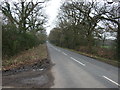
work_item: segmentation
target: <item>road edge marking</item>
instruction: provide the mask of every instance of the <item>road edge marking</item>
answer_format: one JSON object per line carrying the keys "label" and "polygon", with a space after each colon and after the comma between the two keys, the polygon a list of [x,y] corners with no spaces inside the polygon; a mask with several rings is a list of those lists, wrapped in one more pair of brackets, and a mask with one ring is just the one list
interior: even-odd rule
{"label": "road edge marking", "polygon": [[111,79],[105,76],[101,76],[113,83],[117,85],[118,86],[120,86],[120,84],[119,84]]}

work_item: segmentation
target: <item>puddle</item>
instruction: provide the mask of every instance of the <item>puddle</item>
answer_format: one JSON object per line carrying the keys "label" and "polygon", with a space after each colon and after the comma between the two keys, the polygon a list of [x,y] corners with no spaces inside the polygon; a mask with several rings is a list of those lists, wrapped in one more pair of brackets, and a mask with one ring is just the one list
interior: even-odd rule
{"label": "puddle", "polygon": [[40,62],[38,62],[32,65],[28,65],[16,68],[10,69],[11,70],[6,70],[2,71],[2,75],[7,76],[5,75],[10,75],[17,74],[22,72],[31,71],[41,71],[46,70],[49,66],[50,68],[51,63],[50,65],[50,60],[49,62],[46,58],[45,60],[43,60]]}
{"label": "puddle", "polygon": [[36,85],[40,85],[40,86],[48,83],[49,79],[47,75],[42,75],[39,77],[37,77],[25,79],[21,81],[23,84],[32,85],[32,86]]}

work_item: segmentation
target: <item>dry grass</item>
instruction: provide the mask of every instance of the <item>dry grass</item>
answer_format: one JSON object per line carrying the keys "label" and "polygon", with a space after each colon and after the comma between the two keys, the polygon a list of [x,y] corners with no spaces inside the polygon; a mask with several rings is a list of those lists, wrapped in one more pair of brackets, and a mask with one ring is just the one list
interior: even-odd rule
{"label": "dry grass", "polygon": [[31,49],[24,51],[17,55],[9,59],[3,60],[2,61],[2,70],[7,70],[12,68],[19,67],[24,65],[33,64],[38,61],[43,60],[47,58],[47,49],[45,44],[41,44],[43,45],[40,45],[36,47],[34,47]]}
{"label": "dry grass", "polygon": [[78,51],[83,52],[85,53],[94,55],[100,57],[105,58],[111,60],[115,60],[116,59],[115,56],[116,52],[115,49],[104,48],[98,47],[92,47],[92,50],[90,52],[89,49],[87,46],[81,46],[78,50]]}
{"label": "dry grass", "polygon": [[84,53],[86,52],[77,51],[72,49],[64,48],[65,49],[75,52],[79,54],[84,55],[88,57],[94,58],[95,59],[109,64],[117,67],[120,67],[120,62],[118,62],[118,61],[113,59],[109,59],[102,57],[92,54]]}

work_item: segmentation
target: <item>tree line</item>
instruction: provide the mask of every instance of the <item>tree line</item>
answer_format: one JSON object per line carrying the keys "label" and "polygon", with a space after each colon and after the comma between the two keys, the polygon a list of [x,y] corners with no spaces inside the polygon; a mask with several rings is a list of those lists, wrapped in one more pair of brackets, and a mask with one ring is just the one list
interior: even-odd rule
{"label": "tree line", "polygon": [[46,18],[44,14],[42,8],[43,10],[43,4],[46,2],[28,2],[25,0],[21,0],[17,2],[9,2],[3,1],[1,4],[1,10],[3,14],[2,35],[2,54],[3,58],[11,57],[12,56],[17,54],[21,52],[21,51],[28,50],[28,49],[43,43],[46,41],[46,32],[44,27],[43,26],[46,21]]}
{"label": "tree line", "polygon": [[60,11],[58,17],[58,21],[56,26],[57,27],[52,30],[51,31],[49,37],[49,41],[54,44],[63,47],[65,47],[73,49],[79,49],[79,47],[86,46],[86,49],[88,53],[95,53],[94,47],[99,45],[99,41],[103,41],[104,43],[105,37],[105,33],[109,33],[115,37],[116,37],[116,45],[115,43],[116,49],[116,54],[115,54],[118,58],[116,59],[120,60],[120,23],[119,21],[120,17],[118,12],[119,8],[118,5],[114,4],[115,3],[111,4],[111,5],[106,2],[102,3],[95,1],[84,2],[86,1],[81,2],[78,0],[71,0],[69,1],[64,2],[60,9]]}

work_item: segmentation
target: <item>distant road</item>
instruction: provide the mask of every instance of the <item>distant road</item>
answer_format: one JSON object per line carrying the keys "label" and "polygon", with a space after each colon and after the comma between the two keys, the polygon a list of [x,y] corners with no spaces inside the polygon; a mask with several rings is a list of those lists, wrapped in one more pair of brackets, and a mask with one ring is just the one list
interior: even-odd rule
{"label": "distant road", "polygon": [[55,66],[53,66],[52,71],[53,75],[55,78],[54,84],[56,84],[51,88],[118,88],[118,86],[120,86],[118,83],[118,68],[110,65],[103,62],[98,61],[94,59],[88,57],[75,53],[68,50],[67,50],[54,46],[48,42],[47,43],[47,44],[51,59],[54,64],[55,62]]}

